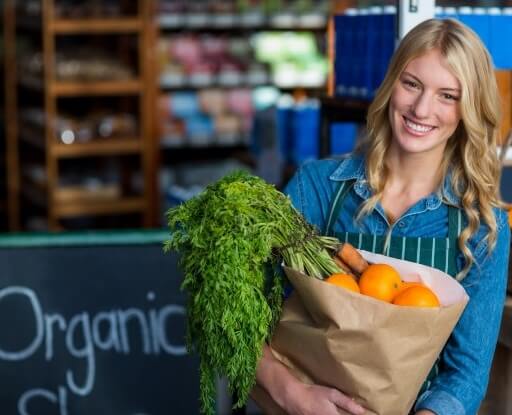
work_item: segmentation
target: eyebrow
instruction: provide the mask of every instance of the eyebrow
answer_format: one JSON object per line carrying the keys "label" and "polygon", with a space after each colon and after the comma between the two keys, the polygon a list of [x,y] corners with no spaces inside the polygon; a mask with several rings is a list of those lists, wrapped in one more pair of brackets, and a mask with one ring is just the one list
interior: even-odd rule
{"label": "eyebrow", "polygon": [[[419,78],[412,74],[406,71],[404,71],[403,74],[413,78],[419,83],[422,85],[423,85],[423,83]],[[448,91],[460,93],[460,89],[458,88],[450,88],[446,87],[444,88],[440,88],[440,90],[444,91]]]}

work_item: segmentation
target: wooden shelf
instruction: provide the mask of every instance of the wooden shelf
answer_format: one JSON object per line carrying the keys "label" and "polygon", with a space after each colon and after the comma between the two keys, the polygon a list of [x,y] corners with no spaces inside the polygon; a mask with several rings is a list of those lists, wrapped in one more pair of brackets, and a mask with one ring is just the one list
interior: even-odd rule
{"label": "wooden shelf", "polygon": [[[7,142],[11,143],[8,172],[15,180],[9,180],[10,200],[14,201],[9,208],[9,229],[22,231],[32,217],[45,217],[49,231],[60,231],[66,227],[73,228],[77,224],[61,222],[61,219],[80,216],[95,216],[137,213],[142,227],[154,226],[161,221],[157,206],[157,156],[153,134],[153,106],[156,99],[156,89],[154,63],[149,54],[155,43],[154,0],[139,0],[130,15],[112,17],[107,10],[99,17],[77,17],[73,15],[60,15],[55,1],[34,0],[41,12],[33,16],[23,12],[23,8],[15,8],[13,2],[5,9],[11,12],[2,19],[10,65],[6,71],[4,83],[9,90],[11,99],[6,107],[13,109],[8,117],[10,129]],[[80,36],[80,44],[97,46],[100,36],[107,37],[106,51],[119,61],[130,67],[132,71],[127,79],[110,80],[78,79],[59,77],[58,56],[70,45],[62,42],[67,36],[71,42],[75,36]],[[95,121],[94,103],[78,104],[85,97],[97,98],[98,109],[114,116],[129,112],[136,119],[138,130],[122,137],[109,139],[98,137],[86,142],[81,141],[65,144],[58,139],[59,121],[69,119],[79,128],[86,128],[79,124],[89,116]],[[101,160],[100,164],[107,172],[111,168],[116,170],[115,183],[92,190],[80,185],[61,186],[69,181],[69,176],[80,176],[80,165]],[[33,75],[26,71],[17,72],[16,58],[21,52],[17,36],[35,39],[43,70]],[[21,119],[24,110],[36,106],[44,113],[44,120]],[[142,190],[134,195],[129,185],[135,182]],[[31,157],[21,157],[19,147]],[[78,102],[68,102],[64,97],[72,98]],[[36,211],[33,207],[41,207],[44,212]],[[41,165],[31,166],[35,159]],[[109,163],[108,157],[117,158]],[[102,101],[102,97],[115,98]]]}
{"label": "wooden shelf", "polygon": [[250,142],[250,136],[239,134],[229,140],[216,136],[212,137],[206,140],[196,141],[193,138],[184,136],[174,137],[161,136],[159,140],[161,150],[168,150],[176,151],[183,150],[195,150],[202,149],[207,150],[220,149],[247,148]]}
{"label": "wooden shelf", "polygon": [[81,20],[71,19],[60,19],[50,22],[49,26],[49,30],[57,34],[111,34],[134,33],[139,31],[142,29],[143,25],[140,19],[136,18],[108,18],[104,19],[85,19]]}
{"label": "wooden shelf", "polygon": [[145,212],[148,206],[143,197],[125,197],[120,199],[89,202],[90,203],[80,200],[75,202],[65,203],[54,205],[54,212],[57,217],[64,218],[93,215],[95,216],[100,215],[124,214],[135,213],[141,213]]}
{"label": "wooden shelf", "polygon": [[161,90],[167,91],[170,90],[196,89],[211,88],[235,89],[236,88],[254,88],[268,86],[272,86],[273,84],[270,79],[270,75],[267,74],[261,81],[255,82],[248,81],[246,74],[243,74],[240,80],[229,82],[223,82],[218,80],[214,80],[206,82],[196,82],[187,77],[183,77],[183,81],[177,82],[167,81],[165,74],[162,74],[159,85]]}
{"label": "wooden shelf", "polygon": [[56,205],[83,203],[88,204],[101,202],[101,203],[119,200],[122,197],[120,185],[116,183],[106,183],[99,186],[89,187],[81,184],[59,186],[54,189],[53,194],[53,200]]}
{"label": "wooden shelf", "polygon": [[[35,204],[42,207],[47,207],[47,197],[53,194],[53,204],[54,215],[59,218],[66,218],[84,216],[88,216],[137,213],[145,213],[148,207],[147,202],[143,196],[128,196],[116,198],[109,196],[111,192],[107,191],[99,191],[96,195],[94,191],[88,192],[85,190],[77,192],[78,186],[69,186],[55,187],[53,193],[51,193],[47,183],[43,182],[37,182],[25,175],[24,182],[22,188],[22,193]],[[75,193],[80,195],[74,199],[69,196]]]}
{"label": "wooden shelf", "polygon": [[141,151],[142,148],[141,139],[133,137],[135,138],[113,138],[109,139],[101,138],[93,139],[89,142],[81,143],[75,143],[69,144],[57,143],[51,146],[50,150],[50,154],[55,157],[64,158],[71,158],[95,156],[122,155],[131,154],[135,154]]}
{"label": "wooden shelf", "polygon": [[128,95],[137,94],[142,91],[142,82],[137,79],[133,80],[125,80],[119,81],[115,80],[111,81],[100,81],[90,82],[86,81],[82,82],[71,82],[55,81],[50,84],[49,92],[55,96],[80,96],[103,95]]}
{"label": "wooden shelf", "polygon": [[[103,95],[132,95],[139,94],[142,90],[142,82],[137,78],[132,80],[93,81],[55,81],[50,84],[49,89],[49,93],[55,96],[80,96]],[[24,87],[30,89],[40,91],[44,91],[44,85],[43,80],[33,76],[22,76],[19,80],[19,84]]]}
{"label": "wooden shelf", "polygon": [[246,13],[239,15],[232,13],[184,13],[180,14],[172,13],[160,13],[158,19],[158,25],[163,30],[215,31],[224,30],[238,30],[242,31],[255,30],[306,30],[310,31],[315,30],[326,30],[328,17],[324,14],[320,13],[304,14],[280,13],[268,15],[263,13]]}

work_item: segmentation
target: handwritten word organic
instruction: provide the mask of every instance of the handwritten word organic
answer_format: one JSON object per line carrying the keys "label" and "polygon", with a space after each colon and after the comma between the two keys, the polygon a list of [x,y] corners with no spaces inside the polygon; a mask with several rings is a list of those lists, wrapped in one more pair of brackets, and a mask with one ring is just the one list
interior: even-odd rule
{"label": "handwritten word organic", "polygon": [[31,415],[28,409],[31,401],[42,399],[59,406],[60,415],[67,415],[66,407],[67,389],[77,396],[85,396],[91,393],[94,387],[96,372],[96,354],[105,352],[126,355],[140,353],[150,356],[157,356],[163,354],[174,356],[182,356],[186,354],[186,348],[181,337],[178,343],[172,341],[170,330],[178,323],[182,325],[185,317],[184,306],[173,304],[166,304],[159,307],[154,306],[155,294],[151,291],[146,294],[147,306],[145,310],[135,307],[101,310],[93,312],[84,310],[70,316],[65,316],[60,313],[48,313],[44,311],[36,292],[27,287],[17,286],[10,286],[0,290],[0,311],[3,302],[16,305],[16,315],[34,323],[27,326],[32,328],[29,336],[16,346],[0,344],[0,360],[15,362],[23,361],[32,358],[37,353],[44,352],[44,359],[50,364],[55,358],[55,350],[62,350],[62,345],[56,343],[62,340],[65,351],[74,359],[79,359],[85,366],[85,370],[67,369],[65,373],[65,384],[67,388],[59,385],[57,393],[34,386],[34,389],[26,390],[18,399],[18,411],[20,415]]}

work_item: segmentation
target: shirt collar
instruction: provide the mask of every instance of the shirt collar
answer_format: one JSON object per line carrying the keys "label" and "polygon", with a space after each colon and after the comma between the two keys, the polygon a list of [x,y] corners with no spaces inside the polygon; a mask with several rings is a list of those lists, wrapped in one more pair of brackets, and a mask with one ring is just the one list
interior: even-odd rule
{"label": "shirt collar", "polygon": [[362,180],[366,180],[365,164],[365,160],[363,156],[359,155],[349,154],[342,159],[339,165],[333,173],[331,174],[330,179],[336,181],[343,181],[356,179],[358,181]]}
{"label": "shirt collar", "polygon": [[[357,154],[349,154],[342,159],[339,165],[330,176],[330,180],[337,181],[355,180],[354,188],[359,195],[364,198],[368,198],[371,194],[371,190],[368,185],[366,178],[365,160],[364,156]],[[441,192],[434,193],[426,198],[426,207],[432,209],[438,207],[441,202],[458,207],[462,206],[459,195],[458,197],[453,190],[451,182],[452,173],[450,170],[445,178]]]}

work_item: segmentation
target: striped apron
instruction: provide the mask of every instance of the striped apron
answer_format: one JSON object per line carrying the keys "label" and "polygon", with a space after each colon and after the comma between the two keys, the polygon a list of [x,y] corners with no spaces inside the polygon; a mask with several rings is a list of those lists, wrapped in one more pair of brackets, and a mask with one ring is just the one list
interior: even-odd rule
{"label": "striped apron", "polygon": [[[458,242],[458,237],[461,231],[462,221],[462,214],[460,209],[449,206],[448,237],[438,238],[408,237],[391,237],[386,247],[386,236],[344,232],[335,233],[333,227],[343,206],[345,198],[354,185],[354,180],[340,182],[332,200],[324,231],[324,235],[335,236],[342,242],[348,242],[357,248],[376,253],[380,253],[392,257],[426,265],[440,270],[454,277],[458,273],[456,259],[459,253]],[[421,389],[418,396],[428,389],[432,380],[438,373],[438,358]]]}

